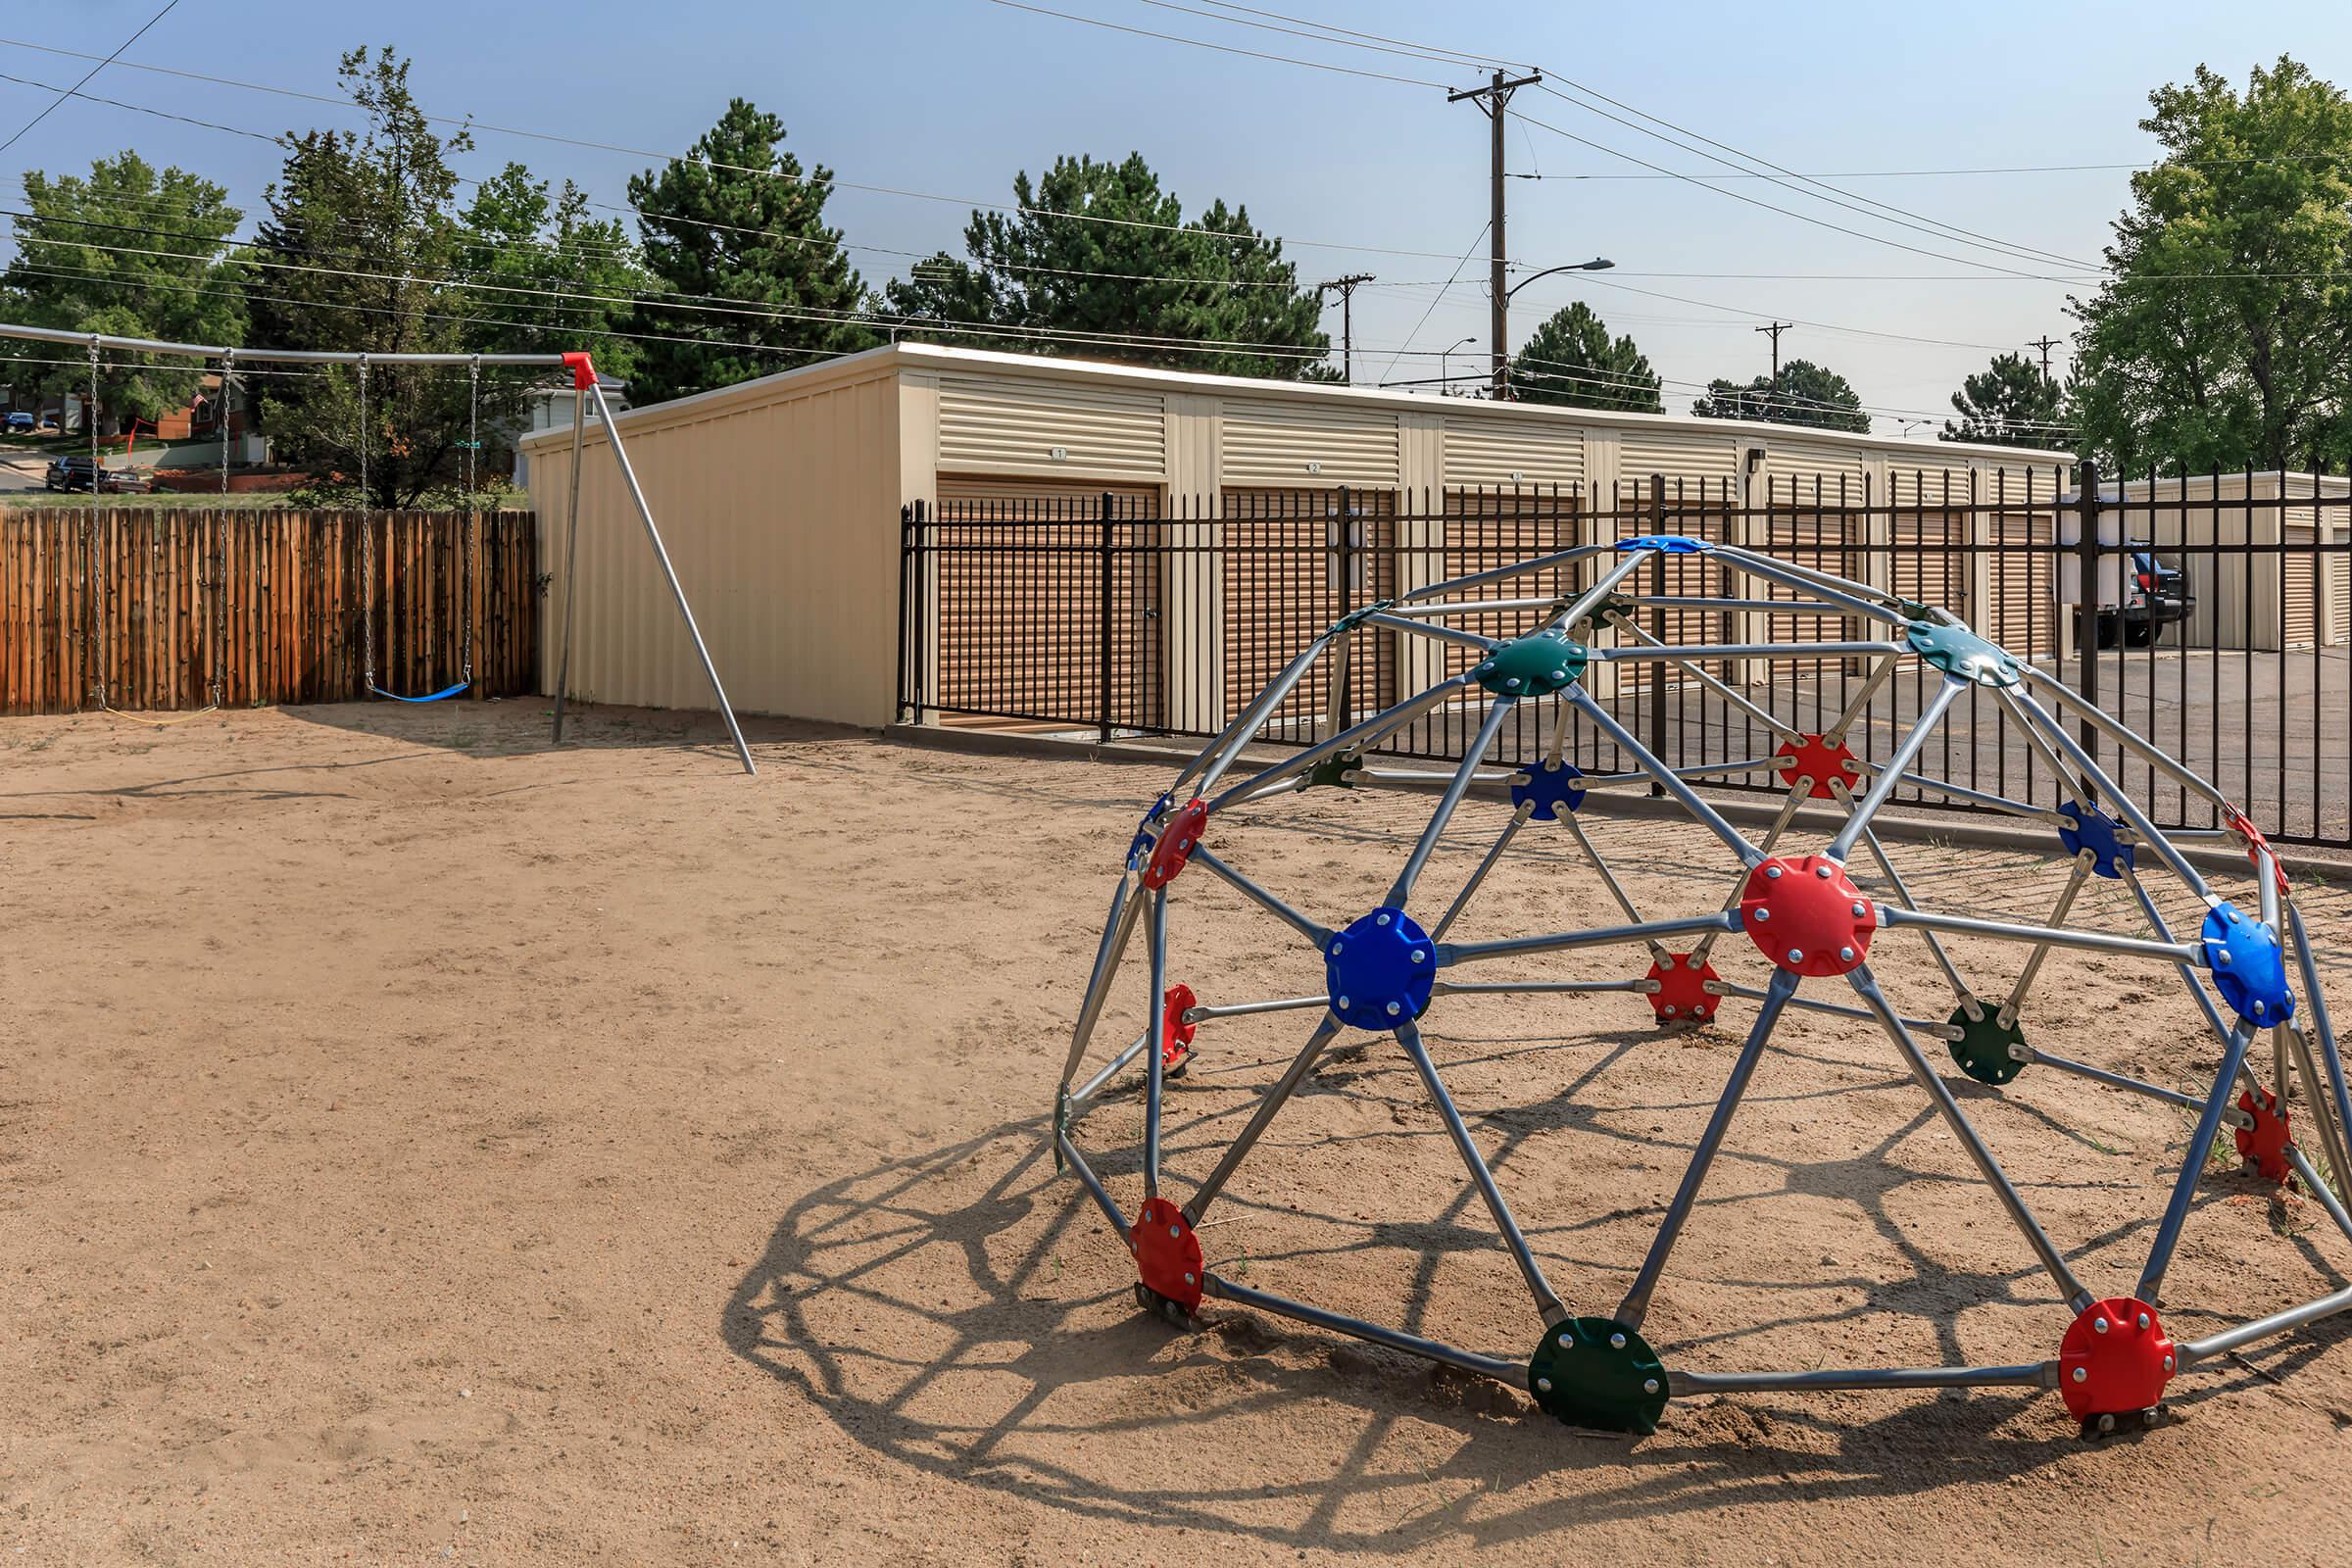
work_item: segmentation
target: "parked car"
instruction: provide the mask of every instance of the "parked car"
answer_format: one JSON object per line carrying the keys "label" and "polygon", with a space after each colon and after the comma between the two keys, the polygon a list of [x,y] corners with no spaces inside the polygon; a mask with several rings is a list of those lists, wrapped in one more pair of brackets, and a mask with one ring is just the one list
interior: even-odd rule
{"label": "parked car", "polygon": [[2186,620],[2194,611],[2194,595],[2186,572],[2177,560],[2169,561],[2148,544],[2134,543],[2129,547],[2120,603],[2101,606],[2097,620],[2097,647],[2104,649],[2122,645],[2134,648],[2149,647],[2161,641],[2163,628]]}
{"label": "parked car", "polygon": [[96,475],[95,490],[101,494],[144,494],[149,488],[148,475],[136,469],[105,467],[86,454],[68,454],[53,459],[45,474],[45,488],[50,491],[91,490]]}
{"label": "parked car", "polygon": [[38,422],[36,414],[26,411],[10,412],[6,416],[6,427],[9,433],[32,433],[37,427]]}

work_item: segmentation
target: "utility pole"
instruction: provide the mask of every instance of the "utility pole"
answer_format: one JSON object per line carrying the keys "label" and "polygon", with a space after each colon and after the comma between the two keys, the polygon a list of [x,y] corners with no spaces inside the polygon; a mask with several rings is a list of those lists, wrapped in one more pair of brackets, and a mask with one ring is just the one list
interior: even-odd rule
{"label": "utility pole", "polygon": [[2026,345],[2039,350],[2041,368],[2045,386],[2051,383],[2050,361],[2050,352],[2061,341],[2051,338],[2045,334],[2042,338],[2031,341]]}
{"label": "utility pole", "polygon": [[1344,373],[1348,382],[1352,385],[1351,331],[1351,295],[1356,286],[1374,280],[1374,273],[1352,273],[1316,284],[1318,304],[1329,291],[1339,291],[1343,304],[1343,352]]}
{"label": "utility pole", "polygon": [[1490,262],[1492,396],[1499,401],[1508,397],[1507,371],[1508,293],[1506,282],[1505,194],[1505,108],[1514,90],[1541,82],[1541,73],[1508,79],[1496,69],[1488,86],[1451,92],[1447,102],[1474,101],[1491,119],[1491,192]]}
{"label": "utility pole", "polygon": [[1794,324],[1775,321],[1768,325],[1754,328],[1756,332],[1769,334],[1772,342],[1772,361],[1771,391],[1774,398],[1778,398],[1780,391],[1780,335]]}

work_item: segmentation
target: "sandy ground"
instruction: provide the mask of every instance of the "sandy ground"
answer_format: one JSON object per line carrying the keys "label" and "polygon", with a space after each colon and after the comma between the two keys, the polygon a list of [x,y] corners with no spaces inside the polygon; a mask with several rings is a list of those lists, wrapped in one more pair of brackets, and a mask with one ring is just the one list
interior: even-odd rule
{"label": "sandy ground", "polygon": [[[772,730],[757,782],[647,717],[597,715],[583,745],[548,752],[533,705],[250,712],[158,731],[113,719],[0,720],[0,1562],[1301,1562],[1341,1556],[1504,1562],[2351,1561],[2352,1354],[2339,1319],[2177,1382],[2169,1420],[2132,1438],[2083,1444],[2051,1394],[1788,1395],[1677,1401],[1642,1442],[1567,1431],[1511,1391],[1214,1303],[1190,1335],[1136,1313],[1116,1238],[1042,1150],[1046,1113],[1117,857],[1156,777],[1133,768],[983,760]],[[1648,1319],[1670,1364],[1705,1370],[2043,1358],[2068,1313],[1885,1039],[1851,1020],[1806,1015],[1776,1038]],[[1697,1032],[1659,1032],[1638,998],[1442,999],[1425,1020],[1435,1054],[1562,1294],[1581,1312],[1614,1307],[1723,1081],[1753,1004]],[[1391,1042],[1361,1038],[1289,1108],[1201,1230],[1214,1265],[1244,1279],[1503,1355],[1525,1355],[1540,1325],[1417,1082]],[[1960,1082],[1959,1095],[2094,1290],[2128,1291],[2187,1141],[2187,1114],[2034,1067],[2001,1093]],[[2332,1288],[2348,1250],[2316,1208],[2212,1163],[2165,1295],[2171,1326],[2192,1334]],[[1216,852],[1335,923],[1367,908],[1402,859],[1426,802],[1325,792],[1213,829]],[[2187,1086],[2218,1054],[2168,971],[2129,959],[2058,956],[2027,1004],[2028,1037],[2096,1062]],[[1176,886],[1173,973],[1211,1003],[1302,995],[1320,983],[1316,955],[1197,868]],[[1171,1186],[1187,1193],[1306,1031],[1307,1013],[1207,1023],[1170,1107]],[[1530,830],[1455,931],[1464,940],[1600,922],[1603,899],[1558,830]],[[1609,819],[1593,829],[1645,910],[1705,908],[1726,887],[1723,859],[1693,831]],[[2034,857],[1894,846],[1923,900],[1970,912],[2047,910],[2063,872]],[[1899,1006],[1940,1015],[1950,1004],[1916,934],[1885,933],[1872,956]],[[1141,1109],[1119,1095],[1081,1129],[1132,1205]],[[1501,818],[1475,803],[1431,867],[1425,900],[1449,895]],[[1641,959],[1592,954],[1527,961],[1520,974],[1629,977]],[[2352,899],[2324,886],[2308,897],[2320,940],[2352,952]],[[1961,941],[1954,957],[1997,995],[2017,954]],[[1727,975],[1760,984],[1762,960],[1736,936],[1717,951]],[[1142,970],[1127,976],[1105,1044],[1141,1016]],[[2083,913],[2130,930],[2120,897],[2097,883]]]}

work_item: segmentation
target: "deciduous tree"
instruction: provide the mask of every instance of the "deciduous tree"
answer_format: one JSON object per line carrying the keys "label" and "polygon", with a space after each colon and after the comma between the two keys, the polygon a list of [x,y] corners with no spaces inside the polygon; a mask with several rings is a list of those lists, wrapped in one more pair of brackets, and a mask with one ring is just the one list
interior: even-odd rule
{"label": "deciduous tree", "polygon": [[2250,74],[2243,93],[2202,65],[2187,85],[2168,85],[2151,94],[2152,114],[2140,122],[2165,148],[2164,162],[2132,177],[2132,205],[2115,220],[2107,286],[2078,303],[2078,412],[2090,451],[2110,465],[2138,469],[2156,462],[2203,470],[2298,466],[2314,449],[2343,454],[2352,435],[2352,101],[2289,57]]}

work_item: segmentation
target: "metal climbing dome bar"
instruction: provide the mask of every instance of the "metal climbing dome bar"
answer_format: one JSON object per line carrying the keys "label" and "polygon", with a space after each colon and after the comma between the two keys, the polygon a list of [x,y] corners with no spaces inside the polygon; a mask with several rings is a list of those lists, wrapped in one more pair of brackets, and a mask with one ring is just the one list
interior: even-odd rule
{"label": "metal climbing dome bar", "polygon": [[[2352,1308],[2351,1287],[2193,1339],[2174,1339],[2158,1306],[2209,1150],[2227,1126],[2249,1167],[2275,1183],[2296,1177],[2351,1241],[2352,1101],[2295,890],[2263,834],[2213,787],[2043,671],[2015,659],[1946,612],[1763,553],[1671,534],[1582,547],[1420,589],[1348,613],[1311,641],[1147,810],[1130,843],[1074,1027],[1056,1096],[1052,1145],[1134,1254],[1138,1304],[1186,1324],[1204,1298],[1238,1303],[1522,1387],[1542,1408],[1576,1426],[1648,1433],[1676,1396],[1755,1391],[2025,1387],[2056,1390],[2087,1435],[2155,1419],[2172,1380],[2243,1347]],[[1767,1044],[1793,1012],[1873,1022],[2000,1204],[2068,1316],[2062,1328],[2013,1363],[1708,1372],[1680,1369],[1642,1335],[1649,1306]],[[1198,1228],[1281,1111],[1347,1030],[1387,1037],[1406,1058],[1534,1302],[1527,1341],[1504,1354],[1460,1348],[1244,1284],[1207,1266]],[[1714,1020],[1729,1004],[1756,1010],[1682,1176],[1621,1300],[1570,1304],[1547,1277],[1426,1048],[1418,1022],[1443,997],[1634,994],[1663,1026]],[[1967,1078],[2001,1086],[2032,1065],[2193,1110],[2196,1126],[2136,1277],[2097,1291],[2079,1277],[1929,1057],[1936,1043]],[[1400,776],[1365,763],[1371,747],[1446,704],[1485,710],[1457,767],[1414,781],[1441,785],[1433,811],[1377,905],[1333,915],[1297,909],[1217,853],[1217,827],[1255,805],[1313,787],[1371,788]],[[2185,987],[2220,1052],[2210,1084],[2194,1095],[2088,1064],[2028,1043],[2029,1000],[2048,954],[2082,950],[2168,970]],[[1948,792],[2047,830],[2073,869],[2045,919],[2028,924],[1940,912],[1916,901],[1872,823],[1898,783]],[[1163,1091],[1213,1020],[1294,1010],[1315,1019],[1304,1041],[1189,1194],[1167,1193],[1161,1148]],[[1319,995],[1226,1001],[1170,981],[1169,901],[1207,879],[1232,889],[1322,958]],[[1727,860],[1720,898],[1688,914],[1640,910],[1581,818],[1591,792],[1649,785],[1673,798]],[[1592,670],[1661,661],[1770,726],[1781,742],[1772,756],[1707,767],[1672,769],[1586,689]],[[1469,648],[1469,667],[1356,722],[1335,678],[1322,740],[1274,760],[1244,761],[1256,733],[1322,662],[1345,667],[1349,638],[1369,626]],[[1636,621],[1643,597],[1622,588],[1645,563],[1701,554],[1775,611],[1835,616],[1868,634],[1838,642],[1665,644]],[[1619,923],[1474,943],[1447,934],[1520,834],[1565,828]],[[1956,700],[1973,689],[2056,776],[2066,799],[2054,808],[1938,783],[1915,768]],[[2211,808],[2250,864],[2251,894],[2224,898],[2165,832],[2073,732],[2081,724]],[[1835,659],[1868,665],[1859,693],[1819,732],[1800,732],[1722,680],[1709,662]],[[1140,1060],[1142,1206],[1123,1210],[1079,1141],[1086,1116]],[[1420,892],[1432,854],[1472,786],[1507,783],[1513,811],[1459,889],[1439,900]],[[1907,1018],[1888,1001],[1868,961],[1875,942],[1920,940],[1953,997],[1948,1014]],[[1909,661],[1938,677],[1886,757],[1866,760],[1850,743],[1873,695]],[[1143,1031],[1083,1079],[1097,1026],[1141,929],[1149,987]],[[1692,781],[1740,773],[1777,775],[1788,791],[1776,819],[1751,839],[1694,790]],[[1626,949],[1647,967],[1608,981],[1512,978],[1513,959],[1582,949]],[[1513,769],[1485,760],[1514,705],[1547,698],[1562,706],[1543,759]],[[2069,920],[2092,878],[2119,884],[2145,924],[2123,934]],[[1572,715],[1611,740],[1633,770],[1589,776],[1563,758]],[[1959,934],[2018,955],[2000,986],[1971,983],[1943,940]],[[1804,855],[1781,848],[1801,805],[1829,802],[1842,818],[1825,846]],[[1726,937],[1751,944],[1771,972],[1762,988],[1726,982],[1711,959]],[[2174,878],[2205,912],[2196,930],[2172,929],[2142,876]],[[1730,618],[1758,606],[1758,598],[1653,595],[1645,603]],[[1566,566],[1590,580],[1579,592],[1508,598],[1513,580]],[[1534,618],[1532,630],[1497,639],[1456,625],[1506,611]],[[1864,852],[1888,897],[1865,894],[1848,867]],[[2323,1180],[2302,1132],[2335,1179]]]}
{"label": "metal climbing dome bar", "polygon": [[[0,338],[67,346],[87,352],[94,390],[102,353],[138,354],[222,363],[224,383],[238,366],[351,367],[360,376],[362,422],[366,424],[366,380],[370,367],[443,367],[467,369],[475,384],[471,396],[478,401],[478,375],[484,367],[561,370],[571,377],[573,391],[571,522],[568,534],[576,555],[577,497],[583,433],[591,401],[610,440],[611,448],[656,559],[664,575],[744,771],[756,774],[756,765],[623,444],[612,411],[586,351],[538,354],[497,353],[491,354],[310,350],[182,343],[0,322]],[[562,740],[571,623],[572,572],[567,557],[553,736]],[[368,693],[406,703],[440,701],[464,689],[458,686],[424,697],[402,697],[376,688],[372,643],[367,652]],[[359,448],[364,468],[368,447],[364,433]],[[96,438],[94,422],[90,431],[95,466]],[[97,486],[93,479],[92,508],[97,506]],[[94,693],[104,707],[104,691]]]}

